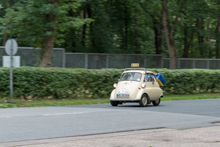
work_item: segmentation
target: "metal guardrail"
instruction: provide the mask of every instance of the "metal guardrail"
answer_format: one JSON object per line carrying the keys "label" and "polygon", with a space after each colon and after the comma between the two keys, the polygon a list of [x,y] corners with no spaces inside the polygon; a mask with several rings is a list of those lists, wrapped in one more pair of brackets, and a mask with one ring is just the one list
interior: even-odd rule
{"label": "metal guardrail", "polygon": [[[214,59],[198,58],[178,58],[177,61],[177,68],[180,69],[195,69],[193,68],[202,69],[220,69],[220,59]],[[165,68],[169,68],[169,58],[163,58],[164,62],[163,67]]]}
{"label": "metal guardrail", "polygon": [[123,68],[130,67],[131,65],[131,63],[139,63],[140,65],[141,66],[147,68],[162,68],[163,62],[163,56],[161,55],[140,54],[115,54],[95,53],[66,53],[66,62],[65,67],[70,68],[82,68],[91,69],[110,68]]}
{"label": "metal guardrail", "polygon": [[[18,52],[14,55],[16,56],[20,56],[21,58],[20,65],[23,66],[36,66],[38,58],[39,50],[40,50],[39,48],[27,47],[18,47]],[[61,48],[54,48],[53,51],[52,67],[65,67],[65,49]],[[2,67],[3,62],[2,60],[3,56],[7,56],[7,54],[5,52],[5,48],[4,46],[0,46],[0,57],[1,55],[0,62],[0,67]]]}
{"label": "metal guardrail", "polygon": [[[54,48],[53,51],[52,67],[75,68],[97,69],[104,68],[119,68],[123,69],[129,67],[130,67],[131,63],[139,63],[140,67],[149,68],[169,68],[169,58],[165,58],[161,55],[155,54],[118,54],[96,53],[66,53],[64,48]],[[194,58],[178,58],[177,61],[178,69],[191,69],[195,68],[204,69],[220,69],[220,59],[216,59]],[[14,56],[21,56],[21,61],[20,66],[36,66],[38,54],[40,49],[31,47],[18,47],[18,53]],[[3,46],[0,46],[0,67],[2,67],[2,56],[6,56],[5,49]]]}

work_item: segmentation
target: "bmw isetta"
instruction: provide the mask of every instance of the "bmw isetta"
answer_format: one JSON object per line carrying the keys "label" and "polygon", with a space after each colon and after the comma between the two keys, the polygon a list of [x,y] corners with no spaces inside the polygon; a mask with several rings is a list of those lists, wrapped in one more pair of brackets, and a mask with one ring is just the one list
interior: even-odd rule
{"label": "bmw isetta", "polygon": [[118,104],[121,104],[129,102],[139,103],[140,106],[144,107],[151,103],[152,102],[154,106],[158,106],[160,103],[160,98],[163,97],[163,91],[160,87],[162,83],[160,81],[153,72],[149,71],[148,71],[144,68],[126,68],[119,79],[117,85],[116,82],[113,86],[115,89],[111,92],[110,101],[112,106],[118,106]]}

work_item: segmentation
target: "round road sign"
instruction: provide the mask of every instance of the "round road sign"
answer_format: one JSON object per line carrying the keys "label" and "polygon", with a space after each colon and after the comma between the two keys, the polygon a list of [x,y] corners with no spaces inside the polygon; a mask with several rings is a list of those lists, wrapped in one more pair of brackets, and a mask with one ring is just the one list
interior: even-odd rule
{"label": "round road sign", "polygon": [[12,39],[8,39],[5,45],[5,50],[8,55],[11,55],[11,51],[12,51],[12,55],[15,55],[16,54],[18,49],[18,45],[16,41],[17,40]]}

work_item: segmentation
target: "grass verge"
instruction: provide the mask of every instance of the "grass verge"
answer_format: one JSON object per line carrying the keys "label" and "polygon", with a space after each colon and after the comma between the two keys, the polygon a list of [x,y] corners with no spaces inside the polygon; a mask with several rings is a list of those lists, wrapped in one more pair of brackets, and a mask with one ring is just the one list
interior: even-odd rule
{"label": "grass verge", "polygon": [[[21,107],[31,107],[50,106],[60,106],[71,105],[75,105],[94,104],[100,104],[109,103],[109,98],[104,98],[100,99],[72,99],[54,100],[31,100],[27,101],[15,99],[14,101],[16,104],[5,103],[5,101],[4,99],[0,99],[0,108],[4,108]],[[200,94],[182,95],[165,95],[165,97],[160,100],[164,101],[181,100],[188,100],[207,99],[213,99],[220,98],[220,93],[208,93],[206,94]]]}

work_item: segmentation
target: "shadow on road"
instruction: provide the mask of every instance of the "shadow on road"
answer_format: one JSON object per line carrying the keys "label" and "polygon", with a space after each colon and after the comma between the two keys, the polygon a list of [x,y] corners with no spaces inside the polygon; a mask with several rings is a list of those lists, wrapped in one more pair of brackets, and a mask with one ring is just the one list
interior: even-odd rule
{"label": "shadow on road", "polygon": [[165,105],[154,106],[151,104],[147,105],[146,107],[142,107],[138,104],[126,104],[115,106],[111,106],[111,104],[93,104],[89,105],[79,105],[63,106],[60,107],[68,107],[79,108],[77,107],[84,108],[95,108],[110,109],[134,109],[132,108],[137,109],[142,109],[140,110],[146,109],[147,111],[147,108],[157,108],[157,109],[161,107],[164,107]]}

